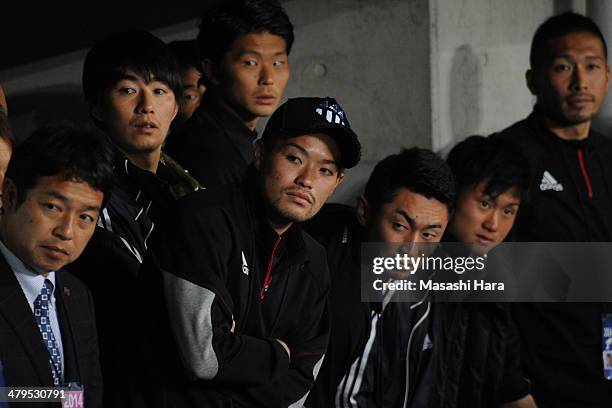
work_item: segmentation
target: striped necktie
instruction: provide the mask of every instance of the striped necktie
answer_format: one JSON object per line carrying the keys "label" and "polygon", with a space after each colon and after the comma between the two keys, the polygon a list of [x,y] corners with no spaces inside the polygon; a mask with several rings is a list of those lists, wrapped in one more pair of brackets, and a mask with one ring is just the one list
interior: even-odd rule
{"label": "striped necktie", "polygon": [[34,315],[46,347],[50,356],[49,360],[53,378],[54,386],[60,386],[62,382],[61,368],[62,370],[61,355],[55,337],[53,333],[49,316],[50,297],[53,292],[53,285],[50,280],[45,279],[43,287],[34,302]]}

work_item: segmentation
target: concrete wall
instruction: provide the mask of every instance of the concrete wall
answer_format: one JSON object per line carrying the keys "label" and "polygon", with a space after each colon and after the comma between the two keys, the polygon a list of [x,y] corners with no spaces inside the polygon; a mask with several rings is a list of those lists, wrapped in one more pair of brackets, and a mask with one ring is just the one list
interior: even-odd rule
{"label": "concrete wall", "polygon": [[429,53],[428,1],[379,0],[369,1],[334,0],[330,1],[308,2],[297,0],[288,2],[285,6],[296,27],[296,43],[291,59],[293,77],[288,87],[287,96],[310,95],[328,95],[336,97],[345,108],[352,125],[362,138],[365,159],[379,159],[397,150],[397,145],[415,145],[430,146],[430,124],[426,118],[430,115],[428,57]]}
{"label": "concrete wall", "polygon": [[427,0],[343,0],[311,1],[296,0],[283,3],[296,28],[296,41],[291,56],[292,77],[285,96],[331,96],[336,98],[345,109],[352,127],[359,134],[363,147],[363,159],[361,164],[350,172],[345,182],[337,191],[334,200],[342,202],[353,202],[355,196],[360,193],[374,164],[385,156],[398,151],[400,146],[415,146],[431,147],[430,105],[429,32],[429,9]]}
{"label": "concrete wall", "polygon": [[454,144],[472,134],[488,134],[502,129],[528,115],[535,101],[526,87],[524,75],[529,66],[529,53],[532,36],[539,25],[549,16],[568,10],[573,10],[583,14],[587,12],[587,0],[432,0],[430,13],[432,24],[430,39],[432,52],[432,145],[435,150],[447,153]]}
{"label": "concrete wall", "polygon": [[432,32],[433,53],[432,68],[435,86],[432,93],[434,123],[432,136],[434,148],[446,151],[454,143],[472,134],[487,134],[499,130],[524,117],[531,111],[533,99],[525,85],[524,74],[529,65],[528,58],[531,39],[537,26],[554,12],[554,1],[512,0],[461,0],[457,1],[437,0],[432,2],[435,8],[434,28]]}
{"label": "concrete wall", "polygon": [[[612,45],[612,2],[603,0],[588,0],[586,4],[586,12],[599,26],[606,41],[608,49],[608,55],[610,56]],[[593,127],[597,130],[608,136],[612,136],[612,96],[609,89],[609,95],[604,102],[597,116],[593,122]]]}

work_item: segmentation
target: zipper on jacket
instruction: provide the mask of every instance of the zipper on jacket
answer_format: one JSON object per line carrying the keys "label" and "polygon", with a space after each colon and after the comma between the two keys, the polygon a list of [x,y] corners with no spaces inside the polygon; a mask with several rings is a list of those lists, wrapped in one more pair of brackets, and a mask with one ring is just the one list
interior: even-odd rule
{"label": "zipper on jacket", "polygon": [[577,154],[578,154],[579,166],[587,188],[588,194],[589,199],[592,199],[593,195],[592,187],[584,162],[582,149],[578,149]]}
{"label": "zipper on jacket", "polygon": [[[404,401],[402,407],[407,408],[408,401],[410,389],[410,366],[409,362],[410,358],[410,352],[412,344],[413,337],[418,327],[428,318],[430,311],[431,307],[431,303],[429,300],[427,303],[427,308],[423,315],[419,319],[410,332],[408,341],[406,357],[406,365],[405,392]],[[409,308],[412,309],[420,305],[423,301],[423,299],[420,303],[414,304]]]}
{"label": "zipper on jacket", "polygon": [[273,265],[274,256],[280,242],[283,236],[279,236],[276,241],[273,248],[271,255],[268,262],[266,275],[264,281],[263,286],[260,293],[260,300],[264,300],[266,293],[267,292],[272,280],[271,272]]}

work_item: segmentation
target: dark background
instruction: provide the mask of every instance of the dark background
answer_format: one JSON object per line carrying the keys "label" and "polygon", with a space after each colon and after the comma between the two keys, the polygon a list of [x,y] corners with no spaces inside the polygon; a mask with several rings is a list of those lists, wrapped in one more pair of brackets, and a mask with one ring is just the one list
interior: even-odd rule
{"label": "dark background", "polygon": [[52,2],[31,2],[19,0],[8,7],[3,7],[0,33],[2,56],[0,60],[0,70],[6,69],[62,54],[90,47],[96,40],[112,32],[130,29],[140,29],[153,30],[185,21],[199,18],[203,10],[214,2],[210,0],[172,0],[161,3],[152,3],[128,1],[113,1],[70,3]]}

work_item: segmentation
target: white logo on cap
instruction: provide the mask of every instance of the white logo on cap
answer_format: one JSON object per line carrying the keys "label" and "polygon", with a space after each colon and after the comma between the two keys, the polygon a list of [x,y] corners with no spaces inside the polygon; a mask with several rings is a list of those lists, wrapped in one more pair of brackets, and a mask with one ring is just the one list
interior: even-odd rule
{"label": "white logo on cap", "polygon": [[328,123],[339,124],[344,126],[348,126],[346,122],[345,114],[343,110],[336,104],[326,104],[323,106],[317,107],[315,110],[316,113],[325,118]]}

